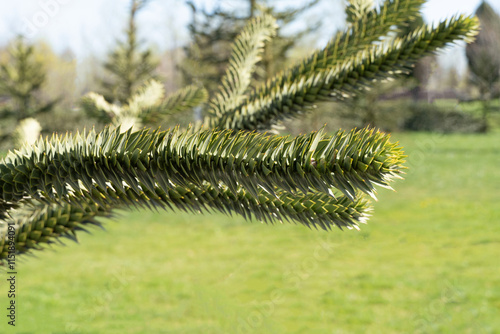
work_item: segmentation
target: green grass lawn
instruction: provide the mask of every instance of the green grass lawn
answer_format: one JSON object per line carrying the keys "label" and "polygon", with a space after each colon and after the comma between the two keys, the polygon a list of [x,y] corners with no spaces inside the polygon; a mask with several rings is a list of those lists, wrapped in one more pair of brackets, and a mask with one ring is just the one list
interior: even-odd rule
{"label": "green grass lawn", "polygon": [[[18,263],[18,313],[16,331],[7,329],[5,314],[0,325],[0,333],[315,333],[500,333],[500,133],[481,135],[394,134],[409,154],[407,179],[395,183],[396,193],[381,188],[373,219],[358,232],[335,230],[329,233],[291,224],[268,226],[221,215],[196,216],[179,213],[124,212],[120,218],[106,223],[107,231],[94,230],[92,235],[80,234],[80,245],[67,241],[66,247],[56,246]],[[0,304],[4,314],[7,304],[5,280],[2,278]]]}

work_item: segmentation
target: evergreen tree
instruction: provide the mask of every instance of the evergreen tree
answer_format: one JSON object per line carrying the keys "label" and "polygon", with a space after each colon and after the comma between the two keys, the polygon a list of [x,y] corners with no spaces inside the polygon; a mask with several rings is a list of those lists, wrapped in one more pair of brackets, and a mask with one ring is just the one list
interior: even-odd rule
{"label": "evergreen tree", "polygon": [[500,35],[500,17],[486,1],[483,1],[477,9],[476,14],[480,22],[481,30],[475,41],[466,47],[466,54],[472,81],[479,89],[480,93],[480,97],[483,103],[483,118],[485,121],[490,109],[490,100],[500,93]]}
{"label": "evergreen tree", "polygon": [[[257,0],[244,0],[244,5],[235,10],[225,10],[220,5],[211,12],[199,9],[192,1],[186,1],[192,10],[192,23],[188,26],[192,42],[189,46],[185,48],[186,58],[180,67],[186,82],[195,82],[200,83],[208,90],[211,96],[217,89],[218,84],[223,76],[231,53],[231,44],[249,19],[262,14],[268,14],[276,18],[280,27],[284,27],[297,19],[309,9],[317,4],[319,0],[308,1],[304,6],[297,8],[278,9],[272,6],[273,1]],[[292,36],[286,36],[279,31],[268,48],[266,48],[261,56],[260,66],[256,68],[253,74],[257,81],[264,81],[285,67],[288,52],[295,47],[297,42],[304,36],[311,33],[319,28],[319,24],[313,24]]]}
{"label": "evergreen tree", "polygon": [[48,103],[42,103],[37,95],[46,79],[46,70],[42,62],[37,59],[35,47],[25,43],[21,36],[10,46],[10,56],[8,61],[0,65],[0,94],[8,97],[11,101],[11,107],[7,110],[3,110],[2,118],[12,116],[18,121],[28,117],[36,116],[39,113],[50,111],[54,105],[56,101],[52,101]]}
{"label": "evergreen tree", "polygon": [[293,138],[256,133],[257,128],[268,128],[282,118],[293,117],[311,108],[317,101],[349,98],[361,89],[408,71],[417,60],[450,43],[462,40],[470,41],[477,32],[478,24],[475,19],[458,15],[435,26],[426,26],[402,38],[397,38],[380,45],[379,39],[393,32],[393,27],[416,12],[422,0],[386,0],[381,7],[368,10],[347,30],[339,33],[322,49],[253,90],[249,89],[252,73],[263,49],[263,43],[275,34],[276,22],[270,15],[253,18],[235,41],[228,66],[217,93],[210,101],[208,115],[203,123],[186,129],[122,131],[118,128],[48,139],[10,154],[0,162],[0,219],[2,223],[0,260],[6,260],[14,242],[18,254],[38,249],[62,236],[74,238],[77,231],[99,223],[98,217],[109,216],[117,209],[129,207],[174,208],[198,213],[216,211],[272,222],[285,220],[327,230],[333,227],[356,229],[367,220],[371,210],[369,197],[376,197],[376,185],[391,189],[391,180],[402,177],[404,157],[401,147],[391,142],[388,134],[370,129],[355,130],[328,135],[321,131]]}
{"label": "evergreen tree", "polygon": [[148,50],[139,53],[139,46],[136,40],[136,16],[139,10],[145,6],[148,0],[132,0],[127,32],[127,43],[119,45],[118,49],[113,52],[105,66],[114,76],[115,81],[104,83],[106,89],[104,95],[93,92],[89,93],[81,99],[80,104],[87,115],[105,124],[111,124],[115,126],[121,126],[121,131],[125,131],[131,128],[137,129],[144,125],[151,126],[158,126],[165,123],[172,114],[191,109],[200,104],[205,102],[207,98],[207,93],[205,89],[194,85],[190,85],[171,94],[166,97],[163,84],[151,78],[157,65],[152,59],[152,53]]}
{"label": "evergreen tree", "polygon": [[43,63],[37,57],[35,46],[26,44],[22,37],[18,37],[9,48],[9,54],[6,61],[0,65],[0,96],[4,96],[10,101],[0,112],[0,118],[3,124],[9,125],[10,129],[1,129],[3,134],[0,137],[1,141],[4,141],[12,135],[12,130],[24,119],[31,118],[35,118],[42,113],[51,111],[59,100],[53,100],[46,102],[42,101],[40,94],[42,86],[46,80],[46,70]]}
{"label": "evergreen tree", "polygon": [[148,80],[155,77],[153,73],[158,64],[149,48],[140,52],[140,45],[137,39],[136,17],[138,13],[146,4],[148,0],[131,0],[130,12],[126,34],[127,37],[125,42],[119,42],[117,48],[111,52],[107,61],[104,66],[111,76],[102,81],[102,94],[108,102],[114,103],[125,104],[136,92],[138,88]]}

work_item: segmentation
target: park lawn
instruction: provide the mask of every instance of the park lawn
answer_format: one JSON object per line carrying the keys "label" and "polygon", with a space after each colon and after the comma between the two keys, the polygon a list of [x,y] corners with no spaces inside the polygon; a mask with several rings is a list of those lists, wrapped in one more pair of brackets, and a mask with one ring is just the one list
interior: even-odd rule
{"label": "park lawn", "polygon": [[[67,240],[66,247],[56,246],[18,263],[18,310],[16,331],[7,331],[5,315],[0,326],[0,332],[35,333],[375,333],[500,333],[500,134],[476,135],[417,134],[393,134],[409,155],[406,179],[395,183],[396,192],[380,189],[373,218],[359,232],[334,230],[329,233],[291,224],[264,225],[218,214],[200,216],[181,213],[123,212],[118,219],[106,222],[107,231],[93,230],[92,235],[80,234],[80,245]],[[2,290],[0,302],[4,311],[7,304],[6,294]]]}

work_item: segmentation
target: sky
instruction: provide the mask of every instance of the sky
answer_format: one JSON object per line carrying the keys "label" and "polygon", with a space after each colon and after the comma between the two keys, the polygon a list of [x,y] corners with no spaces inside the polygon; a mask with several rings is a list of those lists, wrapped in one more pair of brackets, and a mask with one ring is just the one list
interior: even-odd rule
{"label": "sky", "polygon": [[[4,45],[16,35],[23,34],[31,40],[43,40],[49,43],[55,51],[61,53],[69,49],[81,60],[92,54],[102,57],[122,35],[126,22],[130,0],[24,0],[20,1],[0,0],[2,4],[0,15],[0,46]],[[163,49],[184,45],[189,37],[186,27],[190,19],[190,11],[183,0],[151,0],[138,17],[139,35],[143,41]],[[481,0],[428,0],[423,10],[425,21],[434,23],[458,13],[473,14]],[[318,46],[327,42],[335,31],[343,26],[343,13],[342,0],[323,0],[315,11],[304,16],[304,21],[319,19],[315,15],[320,13],[326,16],[322,33],[317,42]],[[449,48],[445,56],[441,57],[441,63],[465,67],[465,57],[463,53],[463,46]],[[244,0],[224,0],[222,5],[228,8],[236,8]],[[215,0],[195,0],[196,5],[204,5],[208,9],[213,8]],[[274,0],[279,5],[295,5],[305,2],[298,0]],[[500,0],[488,0],[491,6],[500,14]]]}

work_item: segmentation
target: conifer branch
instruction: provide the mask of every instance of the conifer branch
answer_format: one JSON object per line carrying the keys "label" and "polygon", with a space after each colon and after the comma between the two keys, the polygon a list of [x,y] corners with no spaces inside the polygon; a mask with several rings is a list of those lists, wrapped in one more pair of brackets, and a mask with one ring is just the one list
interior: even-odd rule
{"label": "conifer branch", "polygon": [[144,122],[148,124],[154,124],[161,121],[162,116],[176,114],[185,112],[206,102],[208,98],[208,92],[204,88],[194,85],[189,85],[170,94],[165,98],[159,107],[155,108],[154,112],[149,112],[144,117]]}
{"label": "conifer branch", "polygon": [[81,99],[80,104],[89,116],[96,118],[108,124],[110,123],[116,126],[122,126],[122,129],[127,129],[133,125],[138,128],[142,125],[151,125],[161,121],[166,116],[186,111],[207,101],[208,93],[204,88],[193,85],[188,86],[168,95],[164,97],[165,91],[162,83],[155,80],[150,80],[133,95],[127,102],[127,104],[121,106],[109,103],[105,100],[103,96],[95,93],[89,93]]}
{"label": "conifer branch", "polygon": [[[372,209],[366,199],[362,198],[352,201],[343,195],[335,198],[325,194],[315,193],[304,195],[285,193],[278,193],[276,197],[264,191],[260,191],[257,198],[242,189],[235,193],[231,191],[216,189],[206,184],[200,187],[192,185],[188,187],[183,186],[171,187],[166,192],[157,186],[154,193],[146,190],[140,194],[132,195],[132,191],[127,191],[128,197],[109,191],[106,196],[110,203],[104,205],[80,200],[76,203],[40,204],[32,203],[23,206],[23,210],[11,210],[7,217],[0,219],[0,261],[7,259],[10,245],[8,241],[13,240],[16,246],[17,254],[29,253],[34,250],[42,250],[44,246],[52,244],[62,237],[77,241],[76,232],[95,226],[102,227],[98,217],[112,217],[111,210],[130,207],[179,210],[197,214],[202,213],[219,212],[230,215],[237,214],[249,220],[255,219],[268,223],[288,221],[298,222],[306,226],[329,230],[334,226],[340,228],[359,229],[359,224],[366,223]],[[10,235],[9,229],[13,230]]]}
{"label": "conifer branch", "polygon": [[121,109],[120,106],[107,102],[103,96],[93,92],[91,92],[84,96],[80,100],[80,104],[88,116],[94,118],[98,119],[102,122],[107,124],[111,123],[115,117],[121,113]]}
{"label": "conifer branch", "polygon": [[389,182],[402,173],[403,156],[400,147],[389,142],[387,136],[377,131],[363,129],[346,133],[340,131],[333,137],[317,132],[291,139],[255,133],[211,130],[192,132],[175,129],[167,131],[154,131],[144,130],[136,132],[107,129],[98,134],[92,131],[88,136],[80,135],[41,141],[16,153],[10,153],[0,165],[0,203],[15,203],[29,197],[57,203],[63,201],[72,202],[82,198],[104,205],[108,205],[107,198],[111,191],[117,192],[117,196],[126,198],[130,189],[139,197],[146,188],[154,194],[156,185],[166,192],[171,187],[209,184],[215,188],[226,188],[236,194],[242,188],[257,197],[261,188],[275,196],[276,189],[292,193],[318,191],[329,194],[334,187],[354,201],[357,189],[374,196],[374,184],[389,187]]}
{"label": "conifer branch", "polygon": [[345,11],[347,16],[346,21],[351,24],[361,19],[366,20],[364,21],[369,21],[368,15],[374,6],[374,0],[349,0]]}
{"label": "conifer branch", "polygon": [[287,81],[280,81],[280,85],[275,85],[276,81],[270,81],[249,97],[248,101],[218,119],[217,126],[222,128],[243,129],[268,128],[279,119],[290,117],[305,110],[317,101],[326,100],[338,100],[351,96],[361,89],[368,87],[374,82],[392,78],[408,71],[416,60],[448,44],[462,40],[469,41],[477,34],[479,25],[477,19],[463,16],[459,16],[440,23],[437,27],[425,26],[409,35],[403,38],[397,38],[383,45],[375,45],[368,49],[346,59],[338,65],[335,59],[330,60],[334,66],[313,71],[297,77],[293,76],[288,77]]}
{"label": "conifer branch", "polygon": [[263,15],[253,19],[238,36],[234,42],[230,59],[226,72],[219,87],[219,91],[216,95],[210,102],[210,108],[209,112],[212,118],[217,118],[236,107],[244,100],[246,92],[250,84],[255,65],[261,58],[261,54],[264,47],[264,43],[274,36],[277,28],[275,19],[269,15]]}
{"label": "conifer branch", "polygon": [[[254,217],[264,222],[295,221],[305,225],[329,230],[332,226],[355,228],[366,221],[371,209],[367,200],[362,196],[334,196],[331,188],[319,176],[329,175],[335,187],[351,189],[367,187],[364,182],[388,182],[401,173],[402,153],[397,146],[389,143],[383,134],[369,130],[338,134],[332,138],[317,132],[290,140],[284,137],[244,132],[234,134],[230,131],[181,132],[177,129],[166,131],[122,132],[118,129],[107,129],[99,134],[55,137],[9,155],[0,165],[2,206],[0,259],[4,259],[8,253],[8,225],[13,223],[18,253],[36,250],[62,236],[76,240],[76,232],[92,225],[100,225],[95,218],[111,215],[112,209],[134,207],[176,209],[197,213],[216,211],[228,214],[236,213],[250,219]],[[297,193],[292,187],[300,188],[304,193]]]}
{"label": "conifer branch", "polygon": [[[324,48],[314,52],[308,57],[290,69],[273,79],[267,86],[279,86],[286,82],[318,70],[325,70],[343,62],[345,59],[371,47],[374,42],[378,42],[390,32],[394,28],[416,17],[421,7],[425,0],[386,0],[380,8],[376,8],[366,9],[358,15],[357,19],[350,22],[349,28],[345,31],[339,31]],[[352,8],[348,5],[347,12]]]}
{"label": "conifer branch", "polygon": [[29,201],[24,203],[22,209],[14,210],[10,210],[8,216],[4,217],[0,217],[0,263],[8,258],[9,253],[12,253],[11,248],[13,243],[15,245],[16,253],[21,254],[30,253],[34,250],[42,250],[44,245],[50,245],[54,243],[63,236],[77,242],[76,235],[77,231],[87,231],[87,227],[97,226],[102,227],[102,224],[95,218],[102,217],[110,217],[110,211],[106,210],[94,203],[86,203],[80,202],[78,206],[63,203],[54,205],[39,203]]}

